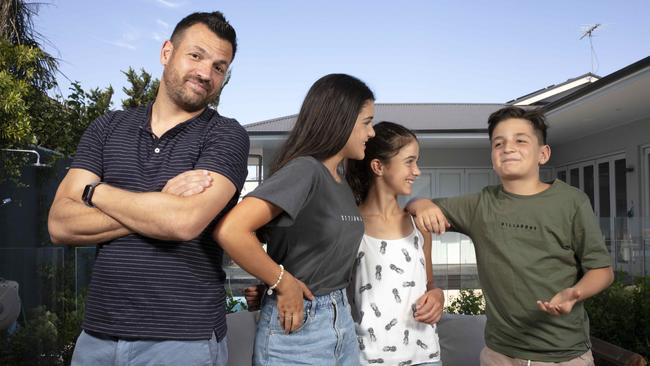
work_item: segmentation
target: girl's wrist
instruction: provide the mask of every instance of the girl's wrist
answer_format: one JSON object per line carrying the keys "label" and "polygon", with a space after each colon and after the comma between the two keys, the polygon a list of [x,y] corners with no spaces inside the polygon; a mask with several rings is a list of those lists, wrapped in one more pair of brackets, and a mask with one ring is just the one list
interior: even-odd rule
{"label": "girl's wrist", "polygon": [[437,288],[434,281],[432,280],[429,281],[428,280],[426,285],[427,291],[431,291],[432,290],[437,289]]}

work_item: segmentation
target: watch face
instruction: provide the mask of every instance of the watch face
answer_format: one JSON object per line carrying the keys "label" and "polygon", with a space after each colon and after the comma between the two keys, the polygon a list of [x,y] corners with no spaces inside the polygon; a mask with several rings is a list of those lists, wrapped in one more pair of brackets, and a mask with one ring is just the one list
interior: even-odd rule
{"label": "watch face", "polygon": [[92,185],[86,185],[82,194],[82,201],[86,203],[88,203],[88,196],[90,192],[92,189]]}

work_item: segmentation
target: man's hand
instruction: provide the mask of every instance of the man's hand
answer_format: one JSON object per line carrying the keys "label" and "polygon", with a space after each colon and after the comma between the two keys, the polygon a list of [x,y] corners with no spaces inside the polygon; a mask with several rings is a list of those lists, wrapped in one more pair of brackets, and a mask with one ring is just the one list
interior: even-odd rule
{"label": "man's hand", "polygon": [[212,184],[212,178],[207,170],[191,170],[182,173],[169,180],[162,190],[163,193],[167,193],[178,196],[185,197],[201,193]]}
{"label": "man's hand", "polygon": [[303,298],[313,300],[314,296],[304,283],[292,276],[289,272],[285,271],[284,275],[277,288],[277,302],[279,321],[287,334],[298,329],[303,325],[304,319],[304,307]]}
{"label": "man's hand", "polygon": [[423,232],[432,232],[440,235],[445,233],[446,229],[450,227],[450,225],[447,220],[441,209],[430,200],[428,199],[423,199],[419,198],[410,201],[405,208],[407,212],[414,216],[414,220],[417,228]]}
{"label": "man's hand", "polygon": [[263,284],[258,284],[258,285],[245,288],[244,291],[244,295],[247,303],[247,307],[248,311],[255,311],[260,310],[261,306],[261,301],[264,290],[266,286]]}
{"label": "man's hand", "polygon": [[193,179],[188,185],[182,183],[184,178],[178,179],[168,184],[167,190],[176,192],[176,195],[163,192],[132,192],[106,184],[98,185],[94,192],[93,201],[96,208],[113,218],[132,231],[149,238],[170,241],[188,241],[198,237],[201,233],[228,203],[236,192],[236,187],[230,179],[218,173],[210,172],[211,184],[199,194],[186,195],[182,197],[177,195],[188,189],[192,192],[197,183]]}
{"label": "man's hand", "polygon": [[579,300],[581,296],[581,292],[575,288],[571,287],[572,288],[567,288],[557,293],[550,301],[546,301],[538,300],[537,303],[539,309],[551,315],[558,316],[570,313],[575,303]]}
{"label": "man's hand", "polygon": [[444,294],[442,290],[438,288],[433,289],[428,291],[417,300],[414,315],[415,319],[418,321],[429,324],[434,324],[438,322],[442,316],[444,305]]}

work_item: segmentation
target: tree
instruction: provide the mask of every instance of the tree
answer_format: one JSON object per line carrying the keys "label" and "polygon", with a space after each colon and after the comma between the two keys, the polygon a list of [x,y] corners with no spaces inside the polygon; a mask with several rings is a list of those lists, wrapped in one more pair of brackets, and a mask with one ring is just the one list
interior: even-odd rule
{"label": "tree", "polygon": [[112,96],[115,90],[110,86],[104,89],[95,88],[86,93],[78,82],[73,82],[70,88],[70,93],[66,99],[61,98],[55,99],[47,98],[37,107],[33,108],[33,112],[39,107],[43,108],[38,112],[34,122],[34,131],[38,146],[46,147],[68,156],[74,154],[78,143],[82,135],[90,123],[110,110]]}
{"label": "tree", "polygon": [[129,67],[128,71],[121,71],[127,78],[127,80],[130,84],[130,88],[123,87],[123,91],[129,98],[122,100],[122,104],[123,108],[130,108],[146,104],[155,100],[156,94],[157,94],[160,81],[157,78],[152,80],[152,76],[142,68],[139,75],[133,68]]}
{"label": "tree", "polygon": [[[39,3],[33,3],[20,0],[2,0],[0,4],[0,148],[10,148],[23,147],[35,144],[37,139],[33,132],[33,114],[32,107],[38,105],[47,91],[56,86],[55,75],[58,69],[58,65],[55,59],[40,48],[39,41],[43,38],[35,31],[32,17],[38,13]],[[0,182],[8,177],[14,178],[18,176],[21,166],[26,162],[26,155],[8,154],[2,158],[2,166],[5,171],[0,177]]]}
{"label": "tree", "polygon": [[[59,95],[51,97],[58,85],[55,77],[58,72],[57,60],[44,51],[40,44],[46,40],[34,29],[33,17],[37,14],[40,3],[21,0],[0,0],[0,149],[12,148],[31,149],[35,147],[43,147],[65,155],[74,154],[78,142],[83,132],[92,121],[110,109],[113,90],[110,86],[104,89],[95,88],[86,93],[78,82],[74,82],[71,87],[71,93],[66,99]],[[155,100],[160,81],[141,68],[139,74],[130,66],[124,73],[130,86],[122,88],[128,97],[121,102],[124,109],[146,104]],[[21,166],[28,160],[26,155],[2,153],[0,183],[6,177],[18,177]],[[218,105],[220,94],[209,105],[216,109]],[[229,73],[224,83],[224,87],[231,77]]]}
{"label": "tree", "polygon": [[[13,148],[30,149],[36,146],[46,148],[67,155],[73,154],[79,139],[89,123],[110,108],[113,91],[111,87],[101,90],[97,88],[85,93],[77,81],[71,85],[71,94],[65,99],[60,96],[52,97],[48,94],[58,86],[55,77],[58,72],[58,62],[41,48],[40,44],[44,39],[34,28],[33,17],[37,14],[40,3],[29,2],[17,0],[1,0],[0,5],[0,149]],[[20,175],[20,169],[27,159],[26,155],[3,152],[1,181],[8,177],[15,179]]]}
{"label": "tree", "polygon": [[[71,87],[71,93],[66,99],[49,97],[46,90],[39,89],[37,80],[39,69],[38,63],[43,57],[42,51],[36,47],[23,45],[12,45],[4,40],[0,40],[0,148],[26,148],[32,146],[41,146],[68,155],[73,154],[80,137],[90,122],[109,110],[113,91],[111,87],[101,90],[97,88],[85,93],[78,82],[74,82]],[[14,154],[3,154],[5,173],[3,177],[17,177],[26,156]]]}
{"label": "tree", "polygon": [[0,3],[0,38],[12,45],[28,46],[40,50],[40,54],[33,67],[33,75],[31,75],[30,82],[38,89],[42,91],[48,90],[56,85],[55,77],[58,72],[58,63],[56,59],[42,50],[41,43],[46,41],[43,36],[34,29],[33,17],[38,14],[39,7],[43,3],[18,0],[2,0]]}
{"label": "tree", "polygon": [[36,71],[36,67],[40,53],[38,49],[28,46],[13,46],[4,40],[0,40],[0,147],[11,147],[34,143],[34,137],[31,132],[31,121],[29,110],[31,104],[28,99],[33,95],[31,80]]}

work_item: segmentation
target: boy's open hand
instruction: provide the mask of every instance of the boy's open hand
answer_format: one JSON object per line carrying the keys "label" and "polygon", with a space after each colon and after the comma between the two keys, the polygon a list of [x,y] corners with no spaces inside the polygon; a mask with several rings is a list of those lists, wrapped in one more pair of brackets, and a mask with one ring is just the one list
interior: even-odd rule
{"label": "boy's open hand", "polygon": [[450,225],[447,220],[441,209],[430,200],[421,198],[419,199],[415,199],[410,201],[405,208],[410,214],[414,216],[414,220],[417,228],[422,232],[430,232],[438,234],[444,234],[446,230]]}
{"label": "boy's open hand", "polygon": [[580,299],[581,295],[580,291],[572,287],[563,290],[559,292],[549,301],[544,301],[538,300],[537,303],[539,309],[551,315],[558,316],[570,313],[572,309],[576,302]]}
{"label": "boy's open hand", "polygon": [[437,323],[440,319],[442,315],[444,306],[444,294],[442,290],[438,288],[433,289],[428,291],[417,300],[414,315],[416,320],[424,323],[431,324]]}

